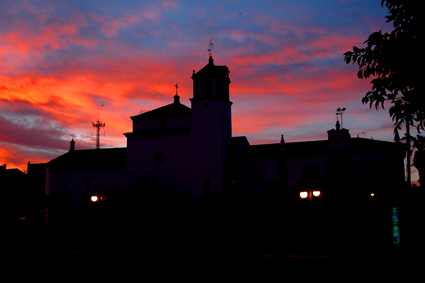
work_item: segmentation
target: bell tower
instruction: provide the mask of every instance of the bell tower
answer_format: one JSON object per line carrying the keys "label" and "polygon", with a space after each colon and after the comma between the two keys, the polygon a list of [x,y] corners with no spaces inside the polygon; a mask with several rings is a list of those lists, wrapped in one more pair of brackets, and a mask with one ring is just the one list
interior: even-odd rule
{"label": "bell tower", "polygon": [[195,201],[201,197],[210,194],[218,194],[222,193],[225,186],[231,141],[231,107],[232,103],[229,99],[229,70],[227,66],[216,66],[210,53],[209,61],[207,65],[197,72],[193,71],[192,77],[193,81],[193,98],[191,98],[191,121],[192,153],[193,170],[192,173],[192,194]]}

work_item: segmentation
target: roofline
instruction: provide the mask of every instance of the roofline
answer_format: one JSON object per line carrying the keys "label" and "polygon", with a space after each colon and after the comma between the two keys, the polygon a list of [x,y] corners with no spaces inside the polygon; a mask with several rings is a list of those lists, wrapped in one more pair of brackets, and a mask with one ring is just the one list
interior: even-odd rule
{"label": "roofline", "polygon": [[[172,103],[165,105],[142,113],[138,114],[139,115],[130,116],[130,118],[134,121],[135,118],[139,118],[144,115],[163,108],[176,104],[177,103]],[[192,109],[186,105],[182,103],[179,103],[180,105],[185,107],[190,110]],[[189,117],[189,115],[185,116],[180,116],[183,117]],[[157,120],[155,119],[145,119],[148,120]]]}
{"label": "roofline", "polygon": [[138,137],[157,136],[175,134],[183,134],[190,133],[191,131],[191,127],[184,127],[180,128],[162,129],[160,129],[143,131],[131,132],[122,134],[125,135],[127,138]]}

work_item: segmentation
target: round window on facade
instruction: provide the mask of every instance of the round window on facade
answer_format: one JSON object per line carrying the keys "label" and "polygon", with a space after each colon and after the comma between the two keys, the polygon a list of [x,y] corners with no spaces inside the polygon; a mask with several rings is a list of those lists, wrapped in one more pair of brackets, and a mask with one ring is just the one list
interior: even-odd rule
{"label": "round window on facade", "polygon": [[157,152],[153,157],[154,162],[157,164],[161,164],[165,161],[165,157],[163,153],[159,152]]}
{"label": "round window on facade", "polygon": [[164,129],[165,128],[167,127],[167,121],[166,120],[162,120],[160,123],[160,127]]}

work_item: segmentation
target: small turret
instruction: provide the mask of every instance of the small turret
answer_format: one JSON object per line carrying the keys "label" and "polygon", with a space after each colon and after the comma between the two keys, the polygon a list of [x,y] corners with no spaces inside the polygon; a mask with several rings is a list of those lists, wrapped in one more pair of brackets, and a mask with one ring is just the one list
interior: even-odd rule
{"label": "small turret", "polygon": [[328,135],[328,148],[340,148],[349,147],[350,145],[350,139],[351,137],[349,133],[349,129],[341,128],[340,123],[337,119],[336,125],[335,123],[335,129],[330,129],[332,130],[327,131]]}
{"label": "small turret", "polygon": [[286,146],[283,135],[281,135],[281,139],[278,154],[278,169],[279,183],[282,189],[286,190],[288,187],[288,170]]}
{"label": "small turret", "polygon": [[75,141],[72,139],[70,142],[70,150],[68,151],[74,151],[75,149]]}
{"label": "small turret", "polygon": [[337,120],[335,127],[336,127],[336,130],[340,130],[341,128],[339,121]]}
{"label": "small turret", "polygon": [[180,97],[176,94],[174,97],[174,103],[176,104],[180,104]]}
{"label": "small turret", "polygon": [[285,144],[284,137],[285,136],[281,135],[280,147],[279,148],[279,153],[284,153],[286,152],[286,148]]}

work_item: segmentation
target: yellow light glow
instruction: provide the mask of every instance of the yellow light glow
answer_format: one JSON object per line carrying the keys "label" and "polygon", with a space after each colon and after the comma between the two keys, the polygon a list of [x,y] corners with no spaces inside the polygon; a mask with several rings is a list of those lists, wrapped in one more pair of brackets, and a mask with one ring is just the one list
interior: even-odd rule
{"label": "yellow light glow", "polygon": [[373,193],[371,193],[371,196],[374,197],[376,195]]}
{"label": "yellow light glow", "polygon": [[90,200],[93,202],[97,202],[98,200],[98,196],[94,196],[96,195],[92,196],[91,196]]}
{"label": "yellow light glow", "polygon": [[308,192],[302,191],[304,192],[300,192],[300,197],[304,199],[305,198],[307,198],[308,194]]}
{"label": "yellow light glow", "polygon": [[313,195],[316,197],[320,196],[321,192],[322,191],[313,191]]}

